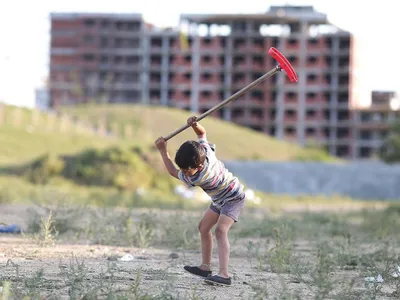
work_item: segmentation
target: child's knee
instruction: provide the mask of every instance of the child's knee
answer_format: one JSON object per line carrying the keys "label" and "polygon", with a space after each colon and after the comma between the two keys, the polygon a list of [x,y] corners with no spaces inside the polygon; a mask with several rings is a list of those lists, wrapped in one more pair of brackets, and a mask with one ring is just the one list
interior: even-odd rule
{"label": "child's knee", "polygon": [[200,221],[198,225],[198,229],[201,234],[206,234],[206,233],[210,232],[210,228],[208,228],[204,222]]}
{"label": "child's knee", "polygon": [[228,232],[228,228],[227,228],[224,226],[217,226],[215,230],[215,235],[217,239],[224,238],[226,235],[227,237]]}

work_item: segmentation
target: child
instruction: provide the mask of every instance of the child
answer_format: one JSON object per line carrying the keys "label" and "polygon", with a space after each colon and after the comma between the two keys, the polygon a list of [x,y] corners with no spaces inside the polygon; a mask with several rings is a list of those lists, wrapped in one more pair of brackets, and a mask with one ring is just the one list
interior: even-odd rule
{"label": "child", "polygon": [[[199,186],[210,196],[212,201],[199,224],[198,228],[201,234],[202,262],[199,266],[185,266],[184,269],[190,273],[204,278],[208,284],[231,285],[231,278],[228,272],[228,267],[230,248],[228,237],[228,232],[233,223],[238,221],[238,217],[240,212],[244,206],[245,197],[243,185],[227,170],[222,162],[218,160],[215,154],[215,147],[207,141],[206,132],[203,126],[196,122],[196,117],[194,116],[187,120],[188,125],[192,127],[198,138],[198,141],[187,141],[181,145],[176,154],[175,161],[180,170],[177,170],[168,153],[166,141],[160,136],[155,143],[160,153],[164,163],[170,175],[182,181],[189,187]],[[211,267],[212,247],[213,239],[211,230],[214,225],[216,225],[215,231],[218,249],[219,265],[219,273],[212,276]]]}

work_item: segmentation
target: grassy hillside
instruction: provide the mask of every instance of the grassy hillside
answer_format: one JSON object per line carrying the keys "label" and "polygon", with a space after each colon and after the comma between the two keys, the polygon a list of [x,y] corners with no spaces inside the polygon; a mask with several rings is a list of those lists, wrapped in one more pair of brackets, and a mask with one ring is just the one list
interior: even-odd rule
{"label": "grassy hillside", "polygon": [[[186,207],[203,203],[196,201],[188,201],[173,193],[171,189],[180,182],[170,179],[152,142],[159,136],[168,134],[183,125],[190,113],[176,109],[130,105],[114,105],[112,106],[93,106],[65,108],[64,112],[95,123],[104,118],[120,125],[129,124],[134,127],[134,137],[120,139],[102,136],[79,130],[70,124],[68,130],[59,118],[49,121],[49,115],[8,106],[2,108],[0,122],[0,203],[32,201],[64,201],[78,203],[156,207]],[[233,159],[260,159],[274,161],[297,160],[302,159],[339,161],[318,150],[302,149],[296,145],[278,141],[263,134],[220,120],[209,117],[201,122],[208,130],[209,141],[216,143],[219,157],[226,160]],[[298,197],[281,197],[259,193],[262,203],[269,206],[277,204],[319,202],[328,203],[351,202],[351,199],[338,198]],[[194,138],[193,132],[189,129],[169,141],[171,155],[184,140]],[[47,174],[48,178],[45,184],[36,184],[34,178],[39,174]],[[66,169],[55,171],[59,166],[60,159],[64,160]],[[47,154],[56,155],[48,159]],[[126,151],[133,151],[129,155]],[[59,173],[53,177],[52,173]]]}
{"label": "grassy hillside", "polygon": [[120,143],[117,141],[110,138],[104,138],[71,133],[70,134],[53,132],[31,131],[20,128],[16,128],[9,126],[0,126],[0,141],[1,145],[0,150],[0,165],[18,164],[27,162],[35,158],[48,152],[56,154],[73,154],[89,148],[103,148]]}
{"label": "grassy hillside", "polygon": [[89,148],[102,149],[114,145],[126,145],[129,141],[120,141],[112,138],[99,136],[83,130],[79,131],[70,124],[64,123],[59,117],[41,112],[25,108],[21,108],[8,105],[0,106],[0,165],[10,165],[28,162],[46,153],[61,154],[74,154]]}
{"label": "grassy hillside", "polygon": [[[336,161],[336,159],[317,149],[304,149],[292,143],[279,141],[264,134],[235,124],[214,118],[209,116],[201,122],[205,127],[208,133],[208,139],[217,145],[218,154],[221,159],[228,160],[232,160],[237,159],[241,160],[258,159],[272,161],[303,160],[313,160]],[[190,116],[190,112],[172,108],[160,107],[153,106],[149,107],[138,105],[98,105],[94,106],[67,107],[62,111],[80,118],[93,122],[104,119],[111,123],[126,124],[131,124],[134,129],[134,140],[144,143],[151,143],[159,136],[165,136],[186,123],[186,119]],[[193,131],[189,128],[169,141],[169,148],[172,153],[176,151],[180,144],[186,140],[195,138]]]}
{"label": "grassy hillside", "polygon": [[[157,162],[146,160],[137,153],[128,151],[135,148],[133,142],[104,137],[87,135],[76,133],[62,133],[28,129],[24,126],[16,128],[8,124],[0,126],[0,140],[2,147],[0,147],[0,203],[53,200],[69,200],[66,202],[118,205],[130,205],[167,207],[171,205],[185,206],[181,199],[172,193],[173,186],[180,183],[173,180]],[[119,149],[123,149],[121,161],[102,161],[104,154],[111,153],[111,160]],[[136,194],[137,187],[145,190],[147,194],[140,196]],[[87,156],[93,152],[98,159],[95,163]],[[72,163],[65,161],[65,157],[76,161]],[[75,174],[74,170],[79,170],[81,174]],[[109,151],[115,149],[113,153]]]}
{"label": "grassy hillside", "polygon": [[[94,125],[105,119],[108,125],[117,124],[121,132],[125,124],[132,125],[133,136],[119,139],[114,137],[97,135],[90,131],[80,130],[56,116],[10,106],[4,106],[1,111],[0,138],[2,145],[0,152],[1,189],[0,196],[1,201],[9,202],[30,198],[35,194],[41,194],[43,184],[73,198],[80,203],[84,197],[93,202],[130,203],[149,203],[160,201],[182,204],[172,190],[179,182],[169,177],[153,144],[154,140],[160,135],[164,136],[183,125],[190,114],[186,111],[162,107],[146,107],[138,105],[111,105],[107,106],[85,106],[64,108],[63,112]],[[303,149],[296,145],[278,141],[261,133],[214,118],[209,117],[201,122],[207,128],[209,140],[217,145],[218,156],[222,159],[259,159],[277,161],[305,159],[316,160],[334,160],[322,151],[311,149]],[[169,146],[172,156],[182,142],[196,137],[190,128],[169,141]],[[143,189],[149,192],[144,200],[135,194],[137,189]],[[19,187],[28,185],[37,192]]]}

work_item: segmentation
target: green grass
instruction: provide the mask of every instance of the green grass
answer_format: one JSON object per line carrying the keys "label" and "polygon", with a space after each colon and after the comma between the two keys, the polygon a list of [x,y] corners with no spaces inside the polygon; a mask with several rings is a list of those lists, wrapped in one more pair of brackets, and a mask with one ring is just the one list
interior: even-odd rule
{"label": "green grass", "polygon": [[0,142],[2,146],[0,149],[0,164],[5,165],[27,162],[35,158],[48,152],[56,154],[73,154],[89,148],[103,148],[120,143],[116,140],[94,136],[90,136],[73,133],[63,133],[38,131],[30,132],[22,128],[16,128],[6,125],[8,126],[0,126]]}
{"label": "green grass", "polygon": [[[340,161],[330,156],[323,151],[316,149],[303,148],[293,143],[280,141],[265,134],[228,122],[210,116],[200,122],[207,130],[209,140],[217,145],[218,156],[224,160],[254,160],[252,159],[274,161],[307,160]],[[94,123],[102,119],[106,120],[110,123],[119,124],[122,131],[123,126],[129,124],[133,126],[133,135],[132,139],[139,140],[144,143],[152,143],[158,136],[165,136],[186,124],[186,120],[192,113],[173,108],[153,106],[149,107],[140,105],[87,105],[89,106],[68,107],[62,108],[63,112]],[[173,154],[182,142],[195,138],[193,131],[189,128],[173,138],[169,142],[169,149]]]}

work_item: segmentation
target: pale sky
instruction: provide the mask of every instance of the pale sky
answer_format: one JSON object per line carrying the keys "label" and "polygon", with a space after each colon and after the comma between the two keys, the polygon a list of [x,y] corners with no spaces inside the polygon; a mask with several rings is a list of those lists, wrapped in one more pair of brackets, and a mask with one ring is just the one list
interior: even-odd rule
{"label": "pale sky", "polygon": [[361,76],[363,85],[373,89],[395,90],[400,89],[399,80],[395,70],[400,68],[400,57],[399,53],[400,37],[398,19],[397,1],[390,0],[370,1],[332,0],[304,1],[300,0],[282,1],[249,0],[245,1],[206,0],[196,1],[170,0],[152,0],[138,1],[116,0],[109,1],[77,0],[45,0],[27,1],[15,0],[5,3],[0,11],[0,101],[12,104],[32,107],[34,103],[34,91],[36,87],[41,86],[48,72],[49,50],[49,33],[50,29],[49,14],[55,12],[129,12],[142,13],[146,21],[161,26],[173,26],[178,24],[179,13],[262,13],[268,10],[270,5],[313,5],[316,10],[327,14],[328,20],[342,28],[351,32],[362,42],[363,50],[358,54],[358,58],[362,63]]}

